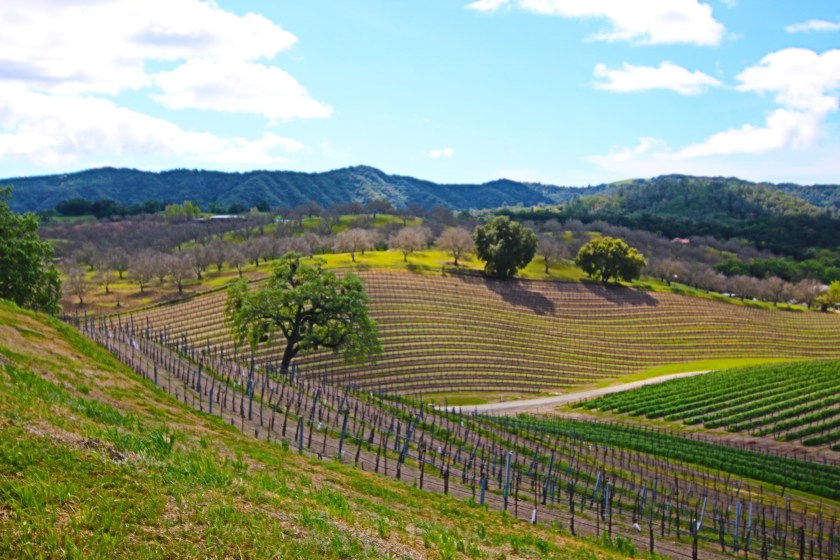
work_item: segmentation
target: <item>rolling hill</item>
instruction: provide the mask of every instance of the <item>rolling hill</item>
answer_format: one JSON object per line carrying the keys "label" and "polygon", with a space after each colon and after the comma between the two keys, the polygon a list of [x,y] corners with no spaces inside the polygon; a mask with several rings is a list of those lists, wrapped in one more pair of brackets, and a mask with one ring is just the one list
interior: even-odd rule
{"label": "rolling hill", "polygon": [[[500,282],[476,277],[443,277],[427,274],[372,269],[359,271],[370,297],[372,314],[379,325],[385,353],[373,363],[362,366],[345,364],[328,352],[300,359],[301,370],[315,376],[327,375],[340,383],[407,394],[433,394],[458,392],[508,394],[529,393],[562,390],[609,381],[662,365],[707,360],[840,357],[840,315],[790,312],[744,307],[707,299],[596,284],[529,281]],[[229,355],[234,348],[221,314],[226,294],[222,291],[194,298],[187,303],[153,309],[133,315],[133,321],[159,332],[166,328],[171,335],[185,335],[194,345],[225,346]],[[257,357],[269,363],[277,358],[277,348],[263,347]]]}
{"label": "rolling hill", "polygon": [[433,494],[356,468],[294,452],[284,446],[247,436],[215,415],[197,412],[133,372],[110,354],[68,326],[0,301],[0,472],[0,558],[427,558],[484,557],[586,559],[618,559],[630,557],[559,533],[548,527],[535,527],[442,494]]}

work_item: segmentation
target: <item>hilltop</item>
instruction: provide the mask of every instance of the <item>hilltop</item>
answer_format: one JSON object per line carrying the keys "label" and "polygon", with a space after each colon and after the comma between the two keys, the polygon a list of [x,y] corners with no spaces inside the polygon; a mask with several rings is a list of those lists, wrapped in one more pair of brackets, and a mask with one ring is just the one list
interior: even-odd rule
{"label": "hilltop", "polygon": [[[148,172],[131,169],[101,168],[68,174],[0,180],[0,185],[12,185],[13,191],[12,208],[17,211],[39,211],[52,209],[60,202],[77,197],[89,200],[110,199],[122,204],[139,204],[149,200],[168,202],[194,201],[204,208],[213,203],[225,204],[240,203],[248,207],[263,202],[272,207],[281,205],[291,207],[313,201],[324,207],[345,203],[385,199],[396,207],[419,205],[428,209],[437,205],[457,210],[495,208],[508,204],[530,206],[562,202],[580,194],[576,188],[547,186],[502,179],[482,184],[440,184],[411,177],[387,174],[373,167],[357,166],[320,173],[306,173],[286,171],[256,171],[237,173],[181,169],[159,172]],[[584,192],[598,192],[609,187],[603,185]]]}
{"label": "hilltop", "polygon": [[398,208],[415,205],[427,208],[441,206],[456,210],[499,208],[506,205],[527,207],[585,201],[584,207],[593,210],[608,210],[622,215],[640,212],[657,213],[697,221],[796,214],[817,215],[820,208],[840,209],[840,185],[803,186],[791,184],[752,183],[735,178],[671,175],[583,187],[557,186],[500,179],[480,184],[440,184],[408,176],[392,175],[370,166],[356,166],[319,173],[259,170],[241,173],[183,169],[155,172],[105,167],[66,174],[0,179],[0,184],[13,186],[11,206],[15,211],[43,211],[52,209],[60,202],[76,198],[92,201],[106,199],[125,205],[140,204],[150,200],[165,202],[193,201],[205,208],[212,204],[229,205],[237,202],[247,207],[262,203],[270,207],[281,206],[293,207],[313,201],[324,207],[345,203],[385,199]]}
{"label": "hilltop", "polygon": [[587,558],[622,558],[626,556],[438,494],[433,494],[329,460],[300,455],[284,446],[249,438],[217,417],[195,411],[141,378],[102,349],[66,325],[0,301],[0,527],[0,557],[177,558],[281,557],[286,558],[451,558],[461,553],[470,557]]}

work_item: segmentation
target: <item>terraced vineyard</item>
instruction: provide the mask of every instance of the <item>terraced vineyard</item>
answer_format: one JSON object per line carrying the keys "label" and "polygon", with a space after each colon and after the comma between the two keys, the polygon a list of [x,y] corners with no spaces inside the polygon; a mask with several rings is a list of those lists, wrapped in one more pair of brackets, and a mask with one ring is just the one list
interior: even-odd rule
{"label": "terraced vineyard", "polygon": [[660,418],[670,421],[681,421],[687,424],[702,424],[707,428],[725,428],[732,432],[746,432],[758,436],[771,436],[788,441],[798,441],[807,446],[832,445],[835,451],[840,451],[840,361],[819,361],[815,362],[752,367],[711,373],[703,376],[679,379],[630,391],[608,395],[580,404],[582,408],[610,411],[655,419]]}
{"label": "terraced vineyard", "polygon": [[[374,363],[363,366],[345,364],[330,353],[315,354],[298,360],[304,371],[362,388],[377,388],[404,394],[454,392],[534,393],[585,385],[638,372],[659,365],[707,359],[779,357],[800,358],[840,357],[840,316],[755,309],[690,297],[589,284],[526,281],[498,282],[475,277],[445,277],[396,271],[369,270],[360,272],[370,297],[372,314],[379,325],[385,353]],[[221,315],[226,293],[217,292],[174,306],[154,309],[133,315],[134,322],[158,331],[168,324],[169,334],[183,334],[191,343],[222,348],[229,354],[235,349]],[[277,359],[277,344],[267,343],[255,356],[260,363],[268,364]]]}

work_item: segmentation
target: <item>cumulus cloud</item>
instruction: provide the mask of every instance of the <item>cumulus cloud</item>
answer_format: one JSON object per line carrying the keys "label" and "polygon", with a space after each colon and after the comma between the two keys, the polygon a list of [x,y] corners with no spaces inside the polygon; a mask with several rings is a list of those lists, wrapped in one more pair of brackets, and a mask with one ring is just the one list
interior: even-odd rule
{"label": "cumulus cloud", "polygon": [[300,149],[301,143],[269,133],[254,141],[241,138],[223,138],[210,133],[187,131],[166,120],[153,117],[119,106],[110,100],[97,97],[33,92],[19,85],[0,84],[0,129],[9,132],[0,132],[0,159],[16,159],[44,166],[64,165],[81,161],[102,160],[119,161],[125,157],[176,156],[188,161],[210,163],[250,163],[267,164],[287,161],[287,155]]}
{"label": "cumulus cloud", "polygon": [[261,15],[229,13],[212,0],[32,0],[0,3],[0,86],[6,95],[0,102],[0,155],[44,164],[80,161],[99,153],[106,157],[167,155],[218,161],[268,163],[295,149],[297,142],[269,133],[256,140],[220,137],[213,134],[185,130],[171,122],[119,106],[119,96],[127,92],[152,99],[171,109],[193,109],[257,114],[273,122],[299,118],[329,117],[331,108],[313,98],[299,82],[272,62],[277,54],[291,48],[298,41],[294,35]]}
{"label": "cumulus cloud", "polygon": [[450,158],[454,156],[454,149],[450,147],[447,147],[439,149],[433,149],[428,152],[428,156],[433,159],[444,158]]}
{"label": "cumulus cloud", "polygon": [[757,64],[746,69],[737,76],[736,91],[772,95],[778,107],[769,113],[761,125],[747,124],[716,133],[701,141],[675,150],[670,149],[662,142],[644,138],[633,148],[616,147],[606,155],[592,156],[588,160],[604,168],[611,169],[617,166],[632,169],[637,165],[644,167],[652,163],[666,168],[679,164],[678,169],[686,169],[685,162],[707,158],[777,153],[787,149],[797,151],[816,150],[824,136],[823,123],[830,114],[837,111],[840,93],[840,50],[830,50],[820,54],[810,50],[790,48],[768,54]]}
{"label": "cumulus cloud", "polygon": [[594,75],[607,81],[596,84],[596,88],[604,90],[625,93],[661,89],[670,90],[685,95],[695,95],[701,93],[710,87],[719,87],[723,84],[719,80],[699,71],[692,72],[682,67],[666,61],[661,63],[658,67],[636,66],[624,62],[622,69],[609,69],[603,64],[599,64],[595,67]]}
{"label": "cumulus cloud", "polygon": [[163,92],[153,98],[170,108],[179,109],[190,108],[234,112],[243,112],[260,114],[270,119],[313,118],[330,116],[331,111],[329,107],[312,99],[303,86],[282,69],[261,64],[231,60],[196,59],[188,61],[175,69],[155,75],[153,81]]}
{"label": "cumulus cloud", "polygon": [[785,29],[788,33],[811,32],[833,32],[840,31],[840,22],[835,22],[817,19],[812,19],[807,21],[789,25]]}
{"label": "cumulus cloud", "polygon": [[24,2],[3,2],[0,6],[0,18],[4,31],[0,36],[0,68],[14,70],[0,73],[0,79],[24,84],[40,90],[61,93],[100,93],[115,94],[149,85],[151,77],[145,69],[149,63],[169,63],[196,57],[242,60],[268,59],[296,44],[296,37],[262,16],[254,14],[238,15],[222,10],[215,2],[195,0],[124,0],[119,2],[99,0],[35,0]]}
{"label": "cumulus cloud", "polygon": [[595,35],[593,39],[609,41],[629,41],[644,44],[675,44],[718,45],[724,37],[725,27],[714,18],[711,6],[699,0],[635,0],[631,2],[626,0],[479,0],[466,5],[467,8],[485,12],[497,10],[503,7],[514,6],[533,13],[571,18],[604,19],[609,23],[609,28]]}
{"label": "cumulus cloud", "polygon": [[774,100],[780,107],[768,115],[763,126],[747,125],[714,134],[701,143],[689,146],[680,151],[676,157],[687,158],[721,154],[752,153],[763,153],[784,148],[804,149],[814,144],[821,136],[821,125],[827,116],[838,109],[838,89],[840,85],[840,50],[830,50],[822,54],[806,49],[789,48],[766,55],[757,65],[748,68],[737,76],[739,91],[774,94]]}

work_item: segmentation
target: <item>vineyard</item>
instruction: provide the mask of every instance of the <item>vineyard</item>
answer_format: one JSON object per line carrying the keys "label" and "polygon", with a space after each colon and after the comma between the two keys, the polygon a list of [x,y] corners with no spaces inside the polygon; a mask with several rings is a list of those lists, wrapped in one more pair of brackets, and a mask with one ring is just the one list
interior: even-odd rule
{"label": "vineyard", "polygon": [[840,469],[828,467],[825,463],[815,462],[811,463],[769,454],[763,455],[743,449],[725,445],[719,445],[666,432],[662,430],[636,427],[620,424],[574,420],[557,417],[538,417],[521,415],[517,417],[488,417],[487,419],[517,433],[543,433],[558,437],[577,438],[603,445],[622,448],[727,472],[787,488],[795,489],[834,499],[840,499]]}
{"label": "vineyard", "polygon": [[[304,372],[361,388],[378,389],[401,394],[423,394],[447,392],[537,393],[567,389],[609,380],[662,365],[706,359],[758,358],[831,358],[840,356],[840,316],[756,309],[691,297],[590,284],[529,281],[494,282],[475,277],[445,277],[396,271],[361,271],[370,298],[372,315],[379,325],[384,352],[375,362],[362,366],[346,364],[328,352],[312,355],[297,360]],[[222,349],[230,356],[237,351],[221,315],[226,294],[218,291],[174,306],[157,308],[133,314],[133,320],[158,332],[166,327],[170,335],[184,335],[190,343]],[[258,350],[255,359],[261,364],[275,361],[278,345],[269,341]]]}
{"label": "vineyard", "polygon": [[818,361],[746,368],[715,372],[701,376],[681,379],[602,397],[580,404],[582,408],[622,413],[656,419],[702,425],[707,428],[724,428],[731,432],[744,432],[757,436],[771,436],[784,441],[797,441],[806,446],[831,445],[833,450],[840,451],[840,361]]}
{"label": "vineyard", "polygon": [[[190,344],[185,337],[132,322],[88,318],[79,324],[82,331],[102,344],[143,377],[169,394],[258,438],[397,479],[419,488],[447,494],[508,513],[515,518],[567,529],[572,533],[626,539],[639,548],[678,558],[713,558],[731,553],[762,558],[804,557],[808,549],[814,557],[833,558],[840,543],[834,501],[839,498],[840,468],[835,464],[820,464],[768,454],[704,447],[697,442],[676,437],[662,440],[648,432],[553,420],[495,418],[430,409],[415,401],[382,393],[337,386],[295,368],[291,376],[277,377],[256,365],[244,367],[216,348]],[[699,461],[697,454],[716,456],[718,463]]]}

